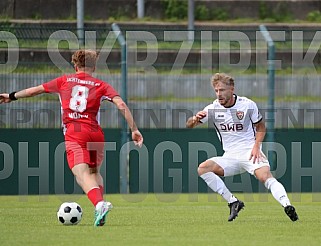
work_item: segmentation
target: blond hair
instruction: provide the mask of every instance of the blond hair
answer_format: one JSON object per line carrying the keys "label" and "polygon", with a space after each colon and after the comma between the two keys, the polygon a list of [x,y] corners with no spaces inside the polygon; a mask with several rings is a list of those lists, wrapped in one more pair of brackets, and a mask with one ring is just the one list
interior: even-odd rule
{"label": "blond hair", "polygon": [[92,50],[77,50],[72,56],[72,63],[75,65],[79,68],[93,68],[97,65],[96,64],[98,58],[98,55],[96,51]]}
{"label": "blond hair", "polygon": [[234,78],[233,78],[230,76],[224,73],[217,73],[212,76],[211,81],[212,85],[215,86],[220,82],[230,86],[234,86]]}

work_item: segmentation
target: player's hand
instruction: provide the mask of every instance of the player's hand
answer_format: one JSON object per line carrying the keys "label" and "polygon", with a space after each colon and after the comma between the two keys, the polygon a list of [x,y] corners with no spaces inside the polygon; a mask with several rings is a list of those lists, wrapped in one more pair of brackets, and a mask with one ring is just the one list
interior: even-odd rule
{"label": "player's hand", "polygon": [[5,103],[10,103],[11,101],[10,97],[9,99],[9,94],[7,93],[4,93],[0,94],[0,104]]}
{"label": "player's hand", "polygon": [[141,147],[143,143],[143,137],[139,130],[136,130],[132,132],[132,140],[133,140],[135,145],[139,147]]}
{"label": "player's hand", "polygon": [[260,162],[266,161],[266,157],[264,155],[261,151],[260,148],[256,147],[253,147],[249,160],[253,160],[253,164],[256,164]]}
{"label": "player's hand", "polygon": [[205,116],[206,118],[207,113],[204,111],[199,111],[197,114],[189,118],[186,123],[186,127],[189,128],[193,128],[201,123],[200,120],[204,118]]}
{"label": "player's hand", "polygon": [[200,111],[194,116],[198,119],[196,120],[199,121],[205,117],[206,117],[207,114],[206,111]]}

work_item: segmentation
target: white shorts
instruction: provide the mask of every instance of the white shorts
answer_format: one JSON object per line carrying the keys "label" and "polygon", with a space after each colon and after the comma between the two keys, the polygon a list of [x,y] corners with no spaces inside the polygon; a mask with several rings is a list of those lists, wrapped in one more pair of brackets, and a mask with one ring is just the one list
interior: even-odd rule
{"label": "white shorts", "polygon": [[249,174],[254,175],[254,171],[259,168],[266,166],[270,167],[269,163],[265,155],[264,155],[262,151],[261,153],[264,158],[259,162],[253,163],[253,160],[249,160],[252,149],[248,149],[248,150],[236,152],[231,153],[230,151],[229,153],[225,152],[222,157],[215,157],[208,159],[213,161],[223,168],[225,177],[230,176],[232,176],[246,172],[251,173]]}

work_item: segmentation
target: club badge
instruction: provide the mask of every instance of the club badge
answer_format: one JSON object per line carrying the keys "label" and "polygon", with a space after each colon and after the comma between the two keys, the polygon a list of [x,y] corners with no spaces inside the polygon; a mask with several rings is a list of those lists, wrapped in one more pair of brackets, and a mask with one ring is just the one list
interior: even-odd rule
{"label": "club badge", "polygon": [[244,116],[244,112],[242,111],[238,111],[237,110],[236,115],[239,120],[242,120]]}

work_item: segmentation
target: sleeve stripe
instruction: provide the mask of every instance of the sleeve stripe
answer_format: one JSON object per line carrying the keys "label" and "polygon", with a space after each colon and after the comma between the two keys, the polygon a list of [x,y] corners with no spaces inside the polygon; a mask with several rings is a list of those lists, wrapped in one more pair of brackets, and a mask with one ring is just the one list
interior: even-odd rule
{"label": "sleeve stripe", "polygon": [[262,121],[263,120],[263,116],[261,119],[254,123],[252,124],[256,124]]}

